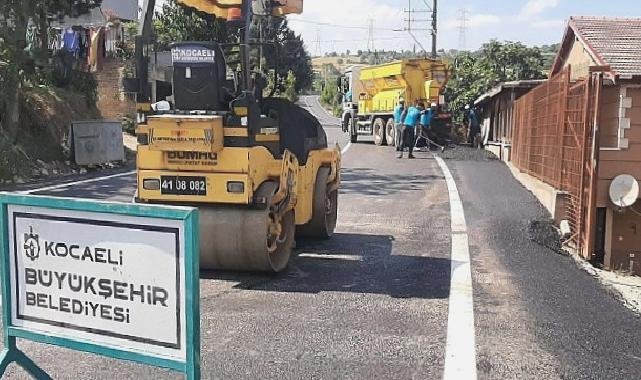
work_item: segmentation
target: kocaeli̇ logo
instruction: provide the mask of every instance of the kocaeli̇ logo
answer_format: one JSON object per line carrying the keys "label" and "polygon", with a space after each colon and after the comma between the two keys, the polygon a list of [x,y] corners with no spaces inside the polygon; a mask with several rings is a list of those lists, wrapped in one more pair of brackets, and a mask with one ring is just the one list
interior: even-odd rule
{"label": "kocaeli\u0307 logo", "polygon": [[23,247],[24,253],[31,261],[35,261],[39,256],[41,249],[39,239],[39,235],[33,233],[33,228],[34,227],[30,226],[30,232],[24,234],[24,242]]}

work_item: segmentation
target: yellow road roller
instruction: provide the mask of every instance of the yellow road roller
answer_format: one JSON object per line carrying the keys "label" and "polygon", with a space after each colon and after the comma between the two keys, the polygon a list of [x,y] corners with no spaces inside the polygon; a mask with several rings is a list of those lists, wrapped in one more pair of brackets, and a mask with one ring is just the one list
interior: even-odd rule
{"label": "yellow road roller", "polygon": [[227,20],[240,37],[235,47],[240,56],[238,65],[228,65],[223,45],[215,41],[195,42],[176,42],[171,49],[170,92],[165,89],[162,97],[154,87],[161,87],[150,75],[161,70],[157,67],[150,69],[149,49],[154,1],[146,0],[139,35],[136,41],[137,79],[128,86],[135,86],[138,94],[137,159],[138,184],[136,201],[143,203],[197,206],[200,214],[200,262],[203,269],[242,271],[278,272],[286,268],[297,236],[330,239],[336,226],[338,193],[340,184],[341,156],[340,147],[328,148],[327,137],[320,123],[307,111],[286,100],[264,95],[267,81],[260,73],[250,67],[250,54],[260,50],[251,33],[253,21],[261,17],[278,17],[302,11],[302,0],[182,0],[178,2]]}

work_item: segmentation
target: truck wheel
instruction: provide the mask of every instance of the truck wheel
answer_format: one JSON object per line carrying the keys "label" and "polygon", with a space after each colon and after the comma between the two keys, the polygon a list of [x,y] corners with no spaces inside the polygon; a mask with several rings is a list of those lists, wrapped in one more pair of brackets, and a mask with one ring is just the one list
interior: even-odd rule
{"label": "truck wheel", "polygon": [[358,137],[358,133],[356,129],[356,125],[354,120],[352,117],[348,117],[348,129],[350,136],[350,142],[353,143],[357,143]]}
{"label": "truck wheel", "polygon": [[393,118],[389,118],[387,122],[385,129],[385,131],[387,142],[389,146],[395,146],[396,144],[396,132],[395,123]]}
{"label": "truck wheel", "polygon": [[373,131],[375,143],[378,146],[385,145],[387,144],[386,139],[386,129],[384,121],[382,118],[377,118],[374,120],[373,127]]}

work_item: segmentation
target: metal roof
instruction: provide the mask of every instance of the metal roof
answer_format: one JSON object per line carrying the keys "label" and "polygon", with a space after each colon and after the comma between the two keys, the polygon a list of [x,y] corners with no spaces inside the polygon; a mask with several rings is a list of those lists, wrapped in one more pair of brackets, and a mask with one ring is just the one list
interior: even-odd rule
{"label": "metal roof", "polygon": [[613,73],[622,77],[641,76],[641,18],[617,18],[595,17],[572,17],[569,22],[568,29],[564,37],[563,46],[555,63],[553,72],[559,71],[561,62],[560,56],[567,53],[567,49],[570,42],[569,37],[576,37],[586,48],[598,64],[610,67]]}
{"label": "metal roof", "polygon": [[486,93],[480,96],[474,103],[476,105],[483,103],[500,94],[506,89],[522,88],[526,89],[535,87],[545,82],[547,80],[543,79],[541,80],[524,80],[518,81],[504,82],[493,88]]}

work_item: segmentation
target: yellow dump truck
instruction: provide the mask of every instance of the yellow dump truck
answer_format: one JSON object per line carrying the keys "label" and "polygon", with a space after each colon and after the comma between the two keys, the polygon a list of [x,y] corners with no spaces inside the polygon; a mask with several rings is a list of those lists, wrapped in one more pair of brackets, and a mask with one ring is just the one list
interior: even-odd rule
{"label": "yellow dump truck", "polygon": [[[177,0],[182,4],[226,20],[230,29],[238,35],[238,42],[226,53],[225,46],[214,41],[173,43],[171,52],[170,83],[161,83],[171,91],[151,93],[153,88],[160,87],[158,79],[150,77],[158,67],[149,68],[151,57],[145,56],[152,37],[154,0],[145,0],[143,22],[136,42],[138,101],[137,203],[189,205],[198,207],[200,216],[200,261],[202,269],[279,272],[287,266],[296,236],[331,238],[336,225],[338,193],[340,182],[340,147],[328,147],[325,131],[310,113],[283,99],[270,97],[265,94],[267,79],[252,69],[250,62],[266,43],[254,39],[251,28],[260,17],[277,17],[302,11],[302,0]],[[233,52],[239,53],[240,65],[230,65],[228,59]]]}
{"label": "yellow dump truck", "polygon": [[427,104],[434,102],[441,105],[441,94],[449,78],[449,71],[447,65],[440,60],[424,58],[425,59],[406,59],[386,64],[366,67],[350,68],[342,78],[340,90],[343,94],[343,103],[342,126],[344,132],[349,133],[352,143],[357,142],[359,135],[373,136],[377,145],[395,144],[395,131],[393,119],[393,110],[398,104],[400,98],[404,98],[407,105],[411,105],[420,100]]}

